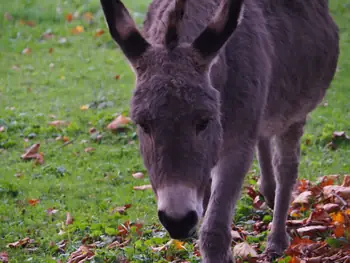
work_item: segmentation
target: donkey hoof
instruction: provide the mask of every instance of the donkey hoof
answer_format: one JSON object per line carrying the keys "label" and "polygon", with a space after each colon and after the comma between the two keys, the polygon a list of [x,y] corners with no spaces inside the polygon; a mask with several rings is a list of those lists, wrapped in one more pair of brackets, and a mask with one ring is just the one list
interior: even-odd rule
{"label": "donkey hoof", "polygon": [[269,208],[274,209],[275,191],[275,187],[268,187],[261,185],[260,185],[259,189],[260,193],[264,196],[265,201]]}

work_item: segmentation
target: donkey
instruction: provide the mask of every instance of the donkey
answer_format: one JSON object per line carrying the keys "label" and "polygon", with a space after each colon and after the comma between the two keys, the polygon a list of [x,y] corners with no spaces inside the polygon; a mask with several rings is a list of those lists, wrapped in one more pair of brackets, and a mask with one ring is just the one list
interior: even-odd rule
{"label": "donkey", "polygon": [[273,222],[265,253],[269,259],[281,255],[290,242],[285,228],[292,189],[297,179],[300,151],[300,142],[307,116],[323,98],[335,74],[339,53],[339,43],[338,28],[329,14],[328,0],[171,0],[153,0],[149,7],[142,32],[137,27],[124,5],[118,0],[101,0],[104,13],[110,34],[124,53],[136,75],[136,84],[131,101],[131,118],[137,124],[140,149],[157,201],[159,219],[172,238],[185,239],[194,233],[199,220],[203,219],[200,231],[200,251],[205,263],[232,262],[230,227],[235,204],[239,196],[244,178],[252,163],[256,149],[261,172],[260,189],[270,207],[274,209]]}

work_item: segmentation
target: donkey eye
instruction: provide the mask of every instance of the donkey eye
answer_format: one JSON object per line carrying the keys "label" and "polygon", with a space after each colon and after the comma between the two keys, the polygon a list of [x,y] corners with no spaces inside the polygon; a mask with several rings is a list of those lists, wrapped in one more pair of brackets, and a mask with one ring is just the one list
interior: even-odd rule
{"label": "donkey eye", "polygon": [[139,125],[141,129],[142,129],[144,133],[149,134],[150,133],[150,129],[149,125],[144,123],[140,123]]}
{"label": "donkey eye", "polygon": [[199,121],[196,126],[197,133],[198,133],[205,130],[207,127],[209,123],[209,119],[203,119]]}

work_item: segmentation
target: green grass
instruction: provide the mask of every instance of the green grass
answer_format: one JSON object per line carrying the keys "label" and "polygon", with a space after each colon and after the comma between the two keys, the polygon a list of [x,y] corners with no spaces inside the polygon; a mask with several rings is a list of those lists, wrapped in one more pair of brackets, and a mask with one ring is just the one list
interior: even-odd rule
{"label": "green grass", "polygon": [[[0,251],[7,251],[11,262],[55,262],[59,259],[65,262],[71,252],[79,247],[83,238],[89,236],[95,241],[116,235],[118,226],[127,220],[144,222],[144,233],[141,238],[134,234],[131,242],[126,248],[117,250],[98,249],[94,262],[116,262],[119,255],[133,262],[163,262],[164,253],[152,252],[149,245],[164,244],[170,239],[159,226],[153,226],[157,221],[154,196],[151,191],[134,191],[131,187],[150,183],[148,178],[136,180],[130,175],[137,171],[145,172],[139,155],[133,126],[127,132],[114,135],[105,130],[106,125],[119,113],[128,114],[129,103],[134,81],[134,77],[126,61],[107,33],[99,37],[93,36],[98,28],[106,30],[98,0],[50,1],[28,0],[2,1],[0,9],[0,125],[7,129],[0,134]],[[350,143],[342,142],[334,152],[326,147],[334,130],[342,130],[350,134],[350,38],[348,24],[350,17],[350,1],[338,0],[331,3],[332,12],[341,30],[341,54],[337,75],[327,95],[328,107],[320,107],[311,114],[303,140],[300,176],[314,180],[319,176],[336,173],[343,174],[350,172]],[[33,165],[32,161],[24,162],[20,158],[24,148],[39,142],[45,159],[44,165]],[[138,22],[142,21],[147,5],[150,1],[132,0],[127,5]],[[9,249],[5,245],[27,236],[34,239],[37,250]],[[195,262],[199,260],[193,253],[192,244],[186,244],[187,251],[168,250],[167,254]],[[251,211],[248,198],[245,197],[238,207],[237,218],[243,220]],[[54,119],[49,115],[55,115],[57,119],[72,122],[67,128],[54,128],[47,124]],[[64,239],[68,241],[65,253],[60,253],[51,245]],[[89,130],[93,126],[103,134],[102,141],[97,141],[90,137]],[[112,208],[132,203],[126,215],[111,212]],[[69,23],[64,19],[67,13],[79,11],[80,17]],[[67,137],[74,142],[65,146],[54,138],[60,135]],[[64,225],[67,210],[75,218],[74,224],[68,226]],[[92,23],[88,23],[80,15],[88,11],[94,15]],[[97,102],[100,107],[81,111],[80,106]],[[85,29],[81,34],[73,35],[70,30],[81,24]],[[53,32],[54,38],[47,40],[41,40],[43,32]],[[28,199],[40,199],[40,203],[33,207],[28,204]],[[59,212],[49,216],[45,213],[48,208],[56,208]],[[36,22],[34,27],[21,24],[20,20]],[[4,18],[6,11],[13,16],[11,22]],[[88,146],[97,149],[91,153],[83,152]],[[31,48],[31,54],[21,54],[25,48]],[[15,177],[20,172],[23,177]],[[115,75],[121,75],[117,81]],[[310,144],[306,145],[306,140],[310,140]],[[254,168],[258,169],[255,161]]]}

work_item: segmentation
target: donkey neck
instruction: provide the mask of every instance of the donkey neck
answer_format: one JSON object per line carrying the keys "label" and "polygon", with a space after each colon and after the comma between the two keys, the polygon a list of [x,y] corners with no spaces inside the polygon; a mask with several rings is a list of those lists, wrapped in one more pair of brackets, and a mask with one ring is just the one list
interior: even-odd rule
{"label": "donkey neck", "polygon": [[[185,13],[180,28],[180,42],[190,43],[199,35],[212,18],[220,3],[220,0],[187,0]],[[149,7],[144,23],[143,34],[148,41],[153,44],[163,44],[169,11],[174,7],[175,0],[153,0]]]}

